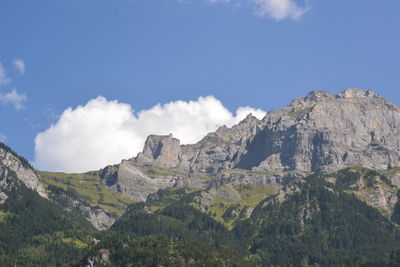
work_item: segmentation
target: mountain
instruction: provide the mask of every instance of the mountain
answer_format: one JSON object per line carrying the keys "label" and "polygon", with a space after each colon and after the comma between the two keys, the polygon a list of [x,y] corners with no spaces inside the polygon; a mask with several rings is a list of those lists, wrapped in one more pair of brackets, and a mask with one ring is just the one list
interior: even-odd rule
{"label": "mountain", "polygon": [[[197,207],[196,197],[202,192],[192,192],[166,191],[158,193],[158,198],[151,198],[145,203],[134,204],[127,211],[107,232],[96,246],[86,256],[98,262],[108,263],[112,266],[124,266],[128,264],[147,266],[202,266],[206,265],[215,266],[397,266],[400,259],[400,233],[398,227],[376,209],[369,206],[347,190],[355,190],[353,186],[362,176],[368,180],[377,175],[374,171],[358,170],[347,170],[327,175],[317,174],[310,176],[305,180],[294,181],[290,183],[279,193],[266,197],[259,202],[249,217],[238,215],[240,218],[229,231],[220,223],[210,219],[211,209],[201,213]],[[224,220],[229,221],[235,213],[227,212]],[[230,205],[233,212],[238,205]],[[161,205],[165,207],[155,209]]]}
{"label": "mountain", "polygon": [[[232,128],[220,127],[216,132],[210,133],[199,142],[192,145],[180,145],[180,141],[171,135],[165,136],[150,135],[147,139],[143,151],[133,158],[126,160],[116,166],[110,166],[100,171],[99,177],[109,189],[121,193],[134,201],[145,201],[149,194],[170,187],[185,187],[206,188],[211,185],[234,184],[259,184],[279,187],[294,178],[305,177],[313,173],[338,171],[349,166],[361,166],[376,170],[394,169],[400,165],[400,108],[369,90],[355,89],[348,89],[336,95],[321,91],[313,91],[303,98],[297,98],[288,106],[281,110],[269,111],[261,121],[251,115]],[[395,184],[400,182],[399,177],[393,176]]]}
{"label": "mountain", "polygon": [[[57,203],[71,211],[74,210],[81,214],[98,229],[103,229],[107,228],[114,223],[115,218],[119,217],[131,201],[129,199],[125,199],[117,193],[113,193],[102,187],[101,183],[96,174],[75,174],[53,173],[34,170],[27,160],[20,156],[6,145],[0,142],[0,204],[3,204],[14,191],[18,192],[19,186],[23,186],[36,192],[39,196]],[[113,206],[101,205],[100,201],[93,201],[97,196],[97,200],[107,198],[111,199],[106,204],[111,204],[117,203]]]}
{"label": "mountain", "polygon": [[83,253],[82,248],[91,242],[90,236],[95,233],[95,228],[79,213],[68,209],[51,200],[51,192],[46,191],[39,178],[27,161],[18,155],[5,145],[0,142],[0,266],[67,266]]}
{"label": "mountain", "polygon": [[[279,192],[285,184],[293,180],[306,177],[314,173],[324,173],[335,172],[348,167],[364,167],[384,173],[390,171],[388,178],[395,187],[400,185],[400,173],[397,172],[400,165],[400,109],[394,104],[384,99],[370,90],[350,88],[336,95],[321,91],[313,91],[303,98],[297,98],[281,110],[271,110],[261,121],[249,114],[244,120],[230,128],[223,126],[193,145],[180,145],[180,141],[171,135],[163,136],[151,135],[147,138],[142,152],[135,157],[97,171],[81,174],[71,174],[38,172],[39,176],[46,187],[61,190],[75,201],[84,199],[86,208],[95,212],[86,212],[86,217],[99,229],[107,228],[121,215],[129,204],[140,201],[146,201],[148,197],[160,190],[171,188],[191,188],[204,191],[198,199],[202,206],[211,206],[216,198],[221,198],[228,202],[250,201],[249,214],[256,204],[266,193]],[[374,193],[375,203],[379,203],[381,210],[391,211],[397,200],[396,190],[392,189],[390,194],[383,190],[378,190]],[[245,193],[237,190],[239,185],[249,185]],[[252,195],[251,200],[247,199],[246,195]]]}
{"label": "mountain", "polygon": [[114,266],[140,265],[145,266],[291,266],[396,266],[400,259],[400,234],[398,226],[400,222],[400,108],[371,91],[351,88],[336,95],[321,91],[312,91],[307,96],[294,99],[285,109],[269,111],[261,121],[249,114],[241,123],[229,128],[224,125],[195,144],[183,145],[171,135],[149,135],[141,153],[116,165],[85,173],[59,173],[35,170],[30,163],[0,142],[0,230],[1,245],[10,242],[12,246],[0,246],[0,265],[19,264],[37,266],[104,264]]}

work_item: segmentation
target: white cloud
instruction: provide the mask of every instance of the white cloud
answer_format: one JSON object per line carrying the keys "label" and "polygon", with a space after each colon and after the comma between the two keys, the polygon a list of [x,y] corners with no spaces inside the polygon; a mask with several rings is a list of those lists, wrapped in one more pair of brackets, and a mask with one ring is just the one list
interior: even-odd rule
{"label": "white cloud", "polygon": [[21,93],[17,93],[19,92],[14,88],[9,92],[0,94],[0,103],[4,104],[2,105],[8,104],[12,104],[15,108],[16,110],[20,110],[24,108],[25,108],[24,102],[26,102],[27,98],[25,94]]}
{"label": "white cloud", "polygon": [[3,143],[7,140],[7,137],[4,133],[0,132],[0,142],[4,142]]}
{"label": "white cloud", "polygon": [[209,132],[215,131],[218,127],[224,125],[231,126],[243,119],[249,112],[261,119],[266,112],[248,107],[240,107],[235,116],[223,106],[221,102],[212,96],[198,98],[196,101],[176,101],[161,105],[159,104],[149,109],[134,113],[130,105],[113,101],[109,101],[102,97],[90,100],[86,105],[75,108],[69,108],[64,111],[57,122],[44,132],[38,134],[35,139],[35,166],[40,169],[70,172],[78,172],[98,169],[110,164],[119,163],[122,159],[132,157],[141,151],[146,137],[150,134],[167,134],[172,133],[184,144],[197,142]]}
{"label": "white cloud", "polygon": [[255,10],[255,14],[262,17],[268,17],[278,21],[287,19],[291,19],[296,20],[302,16],[308,11],[309,7],[308,0],[304,0],[303,6],[298,5],[295,0],[206,0],[211,3],[222,2],[228,2],[245,3],[253,5]]}
{"label": "white cloud", "polygon": [[295,1],[291,0],[251,0],[257,7],[256,14],[260,16],[270,17],[276,20],[293,19],[298,19],[306,13],[308,9],[308,4],[304,7],[300,7]]}
{"label": "white cloud", "polygon": [[13,64],[15,68],[20,74],[24,74],[25,70],[25,62],[23,60],[19,59],[14,59],[13,62]]}
{"label": "white cloud", "polygon": [[1,87],[1,86],[9,83],[10,81],[10,80],[7,75],[6,71],[1,62],[0,63],[0,89]]}

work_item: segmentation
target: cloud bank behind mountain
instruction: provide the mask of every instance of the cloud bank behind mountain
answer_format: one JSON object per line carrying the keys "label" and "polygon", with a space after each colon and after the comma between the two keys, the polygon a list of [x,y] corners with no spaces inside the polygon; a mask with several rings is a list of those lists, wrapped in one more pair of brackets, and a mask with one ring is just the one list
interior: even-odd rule
{"label": "cloud bank behind mountain", "polygon": [[250,113],[261,119],[266,114],[262,110],[249,107],[239,107],[234,115],[219,100],[212,96],[200,97],[194,101],[176,101],[163,104],[158,104],[149,109],[135,112],[129,104],[114,101],[110,101],[100,96],[91,100],[84,105],[66,109],[61,115],[56,123],[46,130],[38,134],[35,139],[35,157],[34,164],[36,168],[46,170],[70,172],[80,172],[98,169],[110,164],[119,163],[122,159],[131,158],[141,151],[148,134],[166,135],[171,133],[185,144],[196,143],[208,133],[214,131],[221,125],[231,126],[242,120]]}

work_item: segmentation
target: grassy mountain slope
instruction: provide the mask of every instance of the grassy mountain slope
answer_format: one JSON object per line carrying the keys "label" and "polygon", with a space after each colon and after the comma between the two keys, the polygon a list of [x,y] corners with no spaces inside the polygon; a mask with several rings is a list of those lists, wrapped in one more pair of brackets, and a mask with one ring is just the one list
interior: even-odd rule
{"label": "grassy mountain slope", "polygon": [[[191,188],[172,188],[161,190],[149,196],[146,202],[134,203],[120,194],[107,189],[96,172],[77,174],[38,172],[51,200],[41,197],[18,180],[13,172],[9,172],[8,181],[15,182],[4,203],[0,205],[0,266],[85,266],[89,260],[109,266],[397,266],[400,259],[400,232],[397,224],[400,212],[397,187],[393,186],[389,178],[398,172],[397,167],[385,172],[378,172],[357,166],[349,167],[333,174],[316,174],[301,180],[293,181],[282,188],[262,185],[226,184],[205,189]],[[97,231],[82,215],[81,210],[72,208],[64,203],[65,199],[59,198],[63,194],[120,217],[107,231]]]}
{"label": "grassy mountain slope", "polygon": [[[230,230],[206,211],[200,212],[200,208],[193,205],[193,201],[201,192],[169,191],[159,192],[158,197],[147,203],[134,204],[128,210],[104,235],[101,242],[92,248],[85,258],[92,257],[100,262],[103,254],[107,254],[108,263],[116,267],[129,261],[133,266],[143,264],[154,266],[158,264],[184,266],[192,264],[199,266],[209,265],[222,266],[373,266],[395,265],[399,258],[400,236],[398,227],[379,211],[359,199],[354,193],[349,191],[350,181],[356,177],[353,171],[348,170],[336,174],[335,184],[326,180],[332,176],[320,175],[309,176],[305,181],[294,182],[286,186],[294,190],[286,190],[287,194],[283,198],[281,194],[269,195],[260,202],[249,217],[237,220]],[[195,247],[201,247],[203,252],[197,255]],[[154,210],[150,209],[151,205],[159,206]]]}
{"label": "grassy mountain slope", "polygon": [[76,199],[86,202],[93,206],[98,207],[107,212],[118,215],[118,216],[123,214],[127,206],[133,202],[133,201],[125,197],[121,194],[117,192],[109,190],[106,186],[102,184],[99,177],[96,172],[85,173],[81,174],[74,173],[70,174],[68,173],[54,172],[36,171],[40,176],[41,181],[45,186],[48,191],[61,190],[70,195]]}

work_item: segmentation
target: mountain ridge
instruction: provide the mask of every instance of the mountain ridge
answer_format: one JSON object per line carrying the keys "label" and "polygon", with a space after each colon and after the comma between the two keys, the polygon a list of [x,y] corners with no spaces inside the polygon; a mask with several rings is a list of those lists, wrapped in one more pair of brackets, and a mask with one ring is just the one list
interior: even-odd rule
{"label": "mountain ridge", "polygon": [[[223,125],[193,145],[181,145],[179,140],[170,135],[149,135],[142,151],[137,156],[95,171],[69,174],[33,170],[31,164],[0,142],[0,225],[4,227],[0,237],[13,245],[15,251],[0,246],[0,264],[18,263],[22,265],[46,266],[46,261],[59,264],[85,266],[90,262],[115,266],[131,263],[150,265],[155,262],[166,265],[269,266],[320,264],[327,267],[342,264],[354,266],[393,265],[399,257],[400,233],[397,228],[400,221],[400,108],[371,91],[351,88],[336,95],[321,91],[313,91],[303,98],[295,98],[285,109],[269,111],[261,121],[250,114],[244,120],[229,128]],[[27,239],[17,235],[22,229],[32,232]],[[48,225],[55,232],[47,233],[42,224]],[[12,234],[18,237],[14,243]]]}
{"label": "mountain ridge", "polygon": [[[400,166],[400,144],[397,138],[400,134],[400,108],[369,90],[350,88],[336,95],[321,91],[313,91],[303,98],[296,98],[285,108],[268,112],[263,119],[259,120],[250,114],[244,120],[230,128],[223,126],[208,134],[196,144],[188,145],[180,145],[178,140],[171,135],[165,136],[150,135],[147,139],[142,152],[135,157],[123,161],[114,172],[103,177],[108,182],[112,175],[115,189],[119,186],[120,191],[129,191],[124,182],[118,183],[119,180],[133,182],[132,177],[141,182],[142,191],[156,187],[160,189],[169,186],[187,186],[204,184],[204,176],[209,176],[208,184],[217,184],[224,180],[247,179],[242,175],[237,177],[235,170],[242,169],[255,173],[271,173],[264,176],[266,182],[287,181],[295,177],[304,177],[314,172],[332,172],[345,168],[349,165],[361,165],[368,168],[382,170]],[[152,168],[166,170],[172,175],[148,175],[147,171]],[[145,200],[145,196],[136,196],[141,200]],[[229,176],[225,170],[231,170]]]}
{"label": "mountain ridge", "polygon": [[[29,165],[22,173],[20,166],[24,166],[24,161],[5,162],[10,152],[1,151],[4,166],[13,166],[12,171],[19,170],[17,177],[28,186],[47,198],[47,193],[57,187],[58,196],[62,195],[71,208],[81,207],[82,211],[98,229],[108,228],[131,202],[146,201],[149,196],[160,190],[171,188],[195,188],[202,190],[225,185],[237,185],[244,184],[275,187],[279,190],[286,184],[294,179],[303,178],[315,172],[329,173],[338,171],[351,166],[362,166],[370,169],[383,171],[400,166],[400,143],[397,138],[400,134],[400,108],[370,90],[350,88],[338,94],[333,94],[323,91],[312,91],[305,96],[296,98],[286,107],[280,110],[270,110],[261,121],[250,114],[243,120],[230,128],[223,126],[208,134],[196,144],[184,145],[170,134],[165,136],[153,135],[148,136],[142,151],[135,157],[123,161],[119,164],[85,174],[67,174],[29,171]],[[108,189],[119,202],[102,202]],[[400,176],[395,171],[390,179],[393,184],[400,185]],[[19,160],[17,155],[11,159]],[[31,179],[27,176],[26,171],[31,175]]]}

